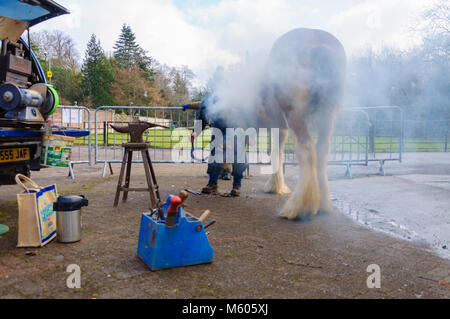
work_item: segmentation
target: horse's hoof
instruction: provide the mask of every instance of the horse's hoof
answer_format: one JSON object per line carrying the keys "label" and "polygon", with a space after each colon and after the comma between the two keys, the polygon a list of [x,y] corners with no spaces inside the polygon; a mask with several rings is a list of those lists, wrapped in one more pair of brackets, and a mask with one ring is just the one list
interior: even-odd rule
{"label": "horse's hoof", "polygon": [[282,185],[281,187],[277,187],[276,185],[266,185],[264,188],[264,192],[272,194],[282,195],[286,195],[291,193],[291,192],[290,188],[286,185]]}

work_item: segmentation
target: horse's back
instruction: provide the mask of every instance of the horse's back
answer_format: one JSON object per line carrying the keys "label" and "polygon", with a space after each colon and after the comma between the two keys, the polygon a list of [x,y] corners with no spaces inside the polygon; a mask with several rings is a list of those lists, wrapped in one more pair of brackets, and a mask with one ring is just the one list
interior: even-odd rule
{"label": "horse's back", "polygon": [[320,30],[299,28],[288,32],[280,37],[274,44],[270,53],[267,66],[267,81],[274,87],[276,98],[279,102],[279,106],[286,112],[290,111],[297,104],[308,108],[307,112],[315,112],[318,108],[332,107],[338,104],[342,96],[345,80],[346,58],[345,51],[341,43],[330,33]]}

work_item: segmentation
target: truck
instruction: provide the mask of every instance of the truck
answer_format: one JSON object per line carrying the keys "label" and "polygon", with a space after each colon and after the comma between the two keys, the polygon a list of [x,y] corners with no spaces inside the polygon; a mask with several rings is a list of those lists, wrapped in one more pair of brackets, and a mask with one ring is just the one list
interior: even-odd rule
{"label": "truck", "polygon": [[54,87],[48,84],[43,69],[31,48],[30,41],[30,31],[31,27],[55,17],[70,13],[67,9],[51,0],[1,0],[0,5],[0,185],[13,184],[17,173],[30,176],[30,171],[37,171],[41,169],[40,159],[44,133],[50,130],[48,118],[57,109],[59,102],[59,96]]}

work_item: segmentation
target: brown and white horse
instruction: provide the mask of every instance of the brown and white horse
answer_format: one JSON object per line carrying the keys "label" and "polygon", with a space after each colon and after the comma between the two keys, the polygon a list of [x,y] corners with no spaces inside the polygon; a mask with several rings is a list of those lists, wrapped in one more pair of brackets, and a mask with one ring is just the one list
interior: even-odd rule
{"label": "brown and white horse", "polygon": [[[332,212],[332,206],[328,186],[327,165],[330,148],[330,140],[336,113],[342,101],[345,84],[346,62],[346,57],[344,49],[340,42],[333,36],[325,31],[299,28],[282,35],[274,44],[271,50],[265,72],[264,80],[261,92],[262,106],[259,116],[259,127],[280,128],[279,161],[279,168],[270,178],[265,187],[265,192],[280,194],[286,194],[291,192],[285,183],[282,171],[284,147],[290,130],[295,142],[295,148],[300,167],[300,181],[281,210],[280,216],[291,219],[315,215],[319,211]],[[312,131],[316,131],[317,143],[313,141]]]}

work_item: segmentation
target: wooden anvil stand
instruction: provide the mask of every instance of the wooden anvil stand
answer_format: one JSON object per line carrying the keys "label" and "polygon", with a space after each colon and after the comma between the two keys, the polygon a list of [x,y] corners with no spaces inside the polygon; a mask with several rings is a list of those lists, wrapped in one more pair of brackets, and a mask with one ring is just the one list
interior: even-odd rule
{"label": "wooden anvil stand", "polygon": [[[142,191],[149,192],[151,203],[150,209],[157,208],[161,201],[155,174],[152,164],[152,162],[148,152],[149,144],[143,142],[142,136],[145,130],[151,127],[163,126],[146,122],[132,122],[125,126],[110,125],[113,129],[120,133],[126,133],[130,134],[130,142],[121,144],[124,149],[124,154],[114,202],[114,207],[117,207],[119,201],[120,193],[123,192],[123,202],[127,201],[128,192],[133,191]],[[146,178],[148,188],[130,188],[130,179],[133,151],[141,152]],[[125,183],[123,186],[122,183],[125,171],[126,166]]]}

